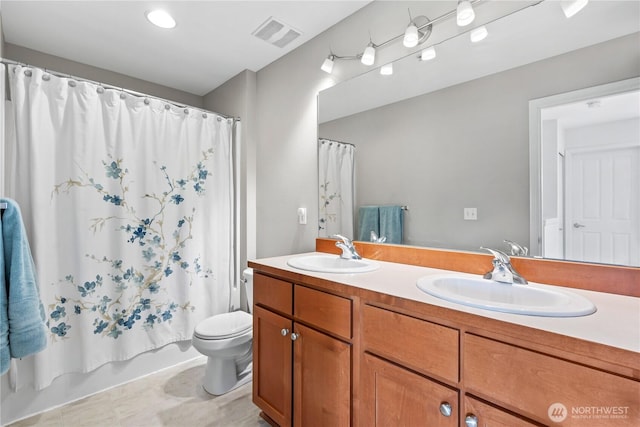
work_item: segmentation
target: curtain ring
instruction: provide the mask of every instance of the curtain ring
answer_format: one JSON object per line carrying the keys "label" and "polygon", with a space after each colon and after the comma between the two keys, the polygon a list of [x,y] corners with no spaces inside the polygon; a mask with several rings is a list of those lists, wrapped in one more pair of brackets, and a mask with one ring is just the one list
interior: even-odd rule
{"label": "curtain ring", "polygon": [[208,117],[206,113],[203,113],[202,116],[205,120],[207,117]]}
{"label": "curtain ring", "polygon": [[68,80],[68,85],[71,87],[75,87],[77,86],[77,82],[73,80]]}
{"label": "curtain ring", "polygon": [[189,114],[189,110],[186,108],[183,110],[185,115],[186,113],[188,115]]}
{"label": "curtain ring", "polygon": [[150,100],[147,98],[144,99],[144,104],[147,105],[151,104],[150,103]]}
{"label": "curtain ring", "polygon": [[120,95],[120,99],[124,99],[122,100],[126,99],[126,94],[125,92],[121,92]]}
{"label": "curtain ring", "polygon": [[96,89],[97,93],[99,94],[103,94],[105,91],[105,89],[103,87],[99,86]]}
{"label": "curtain ring", "polygon": [[43,74],[42,76],[42,80],[45,81],[49,81],[51,77],[49,74]]}
{"label": "curtain ring", "polygon": [[24,69],[26,70],[24,72],[25,76],[30,77],[32,76],[32,71],[28,69]]}
{"label": "curtain ring", "polygon": [[165,104],[165,110],[170,110],[171,107],[170,104]]}

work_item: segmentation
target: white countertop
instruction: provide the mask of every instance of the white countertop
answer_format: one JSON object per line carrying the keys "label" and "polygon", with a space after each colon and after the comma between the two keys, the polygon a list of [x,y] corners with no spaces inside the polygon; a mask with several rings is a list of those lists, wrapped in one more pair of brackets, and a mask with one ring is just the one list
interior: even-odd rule
{"label": "white countertop", "polygon": [[350,274],[322,273],[302,270],[288,266],[287,261],[294,257],[321,253],[313,252],[309,253],[259,259],[254,261],[259,264],[304,275],[402,298],[507,322],[636,352],[640,352],[640,298],[541,284],[530,282],[533,286],[549,286],[553,288],[582,295],[592,301],[597,306],[597,311],[591,315],[578,317],[544,317],[505,313],[480,309],[446,301],[423,292],[415,286],[418,279],[425,276],[446,273],[469,274],[432,268],[380,261],[374,261],[381,266],[374,272]]}

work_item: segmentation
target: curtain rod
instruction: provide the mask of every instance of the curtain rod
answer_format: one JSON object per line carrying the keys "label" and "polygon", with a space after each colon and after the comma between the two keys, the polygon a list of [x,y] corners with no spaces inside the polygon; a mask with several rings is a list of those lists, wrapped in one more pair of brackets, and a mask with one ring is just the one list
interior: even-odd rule
{"label": "curtain rod", "polygon": [[326,141],[327,142],[331,143],[332,142],[346,145],[353,146],[355,149],[356,145],[355,144],[341,141],[333,140],[328,138],[324,138],[320,137],[319,140],[322,143]]}
{"label": "curtain rod", "polygon": [[95,81],[48,69],[4,58],[0,58],[0,62],[9,65],[16,65],[43,70],[45,72],[61,78],[69,78],[77,81],[91,83],[105,88],[124,92],[136,97],[155,99],[179,108],[187,108],[192,109],[206,113],[216,115],[226,119],[231,119],[240,123],[241,119],[238,117],[234,117],[215,112],[198,107],[182,104],[160,97],[139,92],[132,90]]}

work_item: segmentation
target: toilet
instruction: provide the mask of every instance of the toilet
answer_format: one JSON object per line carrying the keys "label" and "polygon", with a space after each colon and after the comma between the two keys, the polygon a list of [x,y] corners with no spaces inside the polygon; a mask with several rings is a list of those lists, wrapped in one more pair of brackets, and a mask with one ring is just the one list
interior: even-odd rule
{"label": "toilet", "polygon": [[[226,393],[250,381],[252,377],[252,315],[243,311],[235,311],[216,315],[203,320],[195,327],[192,341],[193,347],[208,358],[203,381],[203,387],[209,394],[218,395]],[[249,309],[251,312],[253,301],[253,269],[247,268],[243,273],[245,286]]]}

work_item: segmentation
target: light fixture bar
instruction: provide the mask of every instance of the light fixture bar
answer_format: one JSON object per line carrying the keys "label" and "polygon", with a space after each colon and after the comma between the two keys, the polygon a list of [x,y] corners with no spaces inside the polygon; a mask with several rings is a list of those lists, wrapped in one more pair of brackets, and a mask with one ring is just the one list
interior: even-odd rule
{"label": "light fixture bar", "polygon": [[[449,18],[457,14],[457,9],[452,10],[421,25],[416,27],[419,33],[424,30],[433,25]],[[546,0],[539,0],[534,3],[528,4],[518,9],[496,18],[483,24],[484,25],[488,25],[529,8],[534,7],[544,2]],[[384,47],[389,44],[404,38],[406,32],[403,32],[396,36],[378,44],[374,44],[371,40],[367,48],[371,47],[375,50]],[[343,60],[358,60],[362,61],[365,52],[359,54],[348,56],[341,56],[331,53],[330,56],[335,61],[336,59]],[[444,43],[463,34],[470,34],[473,29],[468,30],[451,36],[446,38],[431,46],[434,47]],[[488,0],[469,0],[469,2],[472,6],[477,3],[481,2],[485,2]],[[417,57],[422,61],[422,56],[420,52]],[[432,31],[429,28],[429,33]]]}

